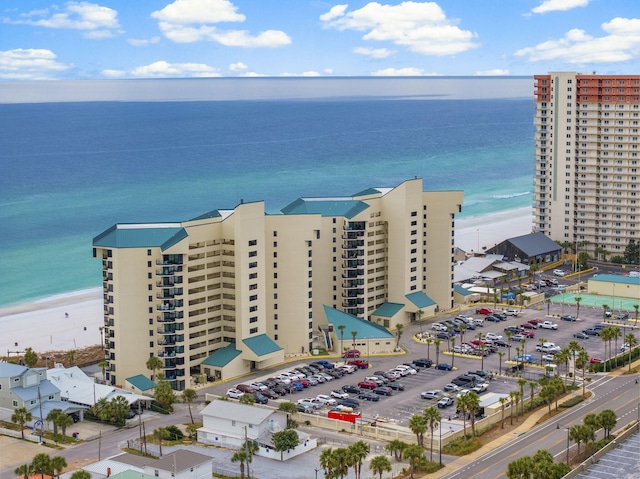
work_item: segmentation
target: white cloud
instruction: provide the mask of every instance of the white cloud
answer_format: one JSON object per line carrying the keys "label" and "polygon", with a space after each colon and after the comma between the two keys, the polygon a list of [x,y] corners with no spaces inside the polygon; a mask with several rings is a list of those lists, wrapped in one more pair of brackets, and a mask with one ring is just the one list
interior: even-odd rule
{"label": "white cloud", "polygon": [[105,77],[112,78],[120,78],[126,76],[126,72],[122,70],[106,69],[101,71],[101,75]]}
{"label": "white cloud", "polygon": [[399,46],[405,47],[417,54],[443,56],[463,52],[480,46],[473,40],[478,36],[474,32],[460,29],[452,19],[448,19],[442,9],[435,2],[426,2],[422,3],[407,1],[397,5],[383,5],[372,1],[360,9],[348,12],[346,5],[332,8],[330,12],[319,17],[325,28],[332,28],[340,31],[349,30],[365,32],[362,39],[372,41],[387,41]]}
{"label": "white cloud", "polygon": [[21,80],[54,79],[56,73],[72,68],[74,65],[66,65],[56,61],[57,56],[52,51],[45,49],[12,49],[14,50],[0,51],[0,78],[4,79]]}
{"label": "white cloud", "polygon": [[357,54],[367,56],[376,59],[386,58],[390,56],[395,53],[395,50],[386,49],[386,48],[377,49],[361,47],[355,47],[352,51]]}
{"label": "white cloud", "polygon": [[579,29],[574,29],[567,32],[563,38],[547,41],[532,47],[521,49],[515,52],[514,56],[527,57],[530,62],[557,60],[571,64],[582,65],[593,63],[621,62],[640,57],[640,19],[615,18],[610,21],[602,24],[601,28],[607,34],[601,37],[594,37]]}
{"label": "white cloud", "polygon": [[52,7],[53,12],[49,9],[34,10],[22,15],[20,20],[13,20],[5,17],[3,21],[14,24],[22,24],[57,29],[72,29],[84,31],[83,37],[91,39],[97,39],[108,38],[120,33],[120,26],[117,18],[118,12],[110,8],[87,2],[67,2],[62,10],[57,7]]}
{"label": "white cloud", "polygon": [[135,46],[147,46],[152,44],[156,44],[160,42],[160,38],[158,36],[154,36],[148,39],[135,39],[131,38],[126,40],[130,45]]}
{"label": "white cloud", "polygon": [[245,64],[242,62],[238,62],[229,65],[229,69],[232,71],[244,71],[248,69],[249,67]]}
{"label": "white cloud", "polygon": [[491,69],[493,70],[478,71],[473,75],[477,76],[504,76],[509,75],[509,70],[499,69]]}
{"label": "white cloud", "polygon": [[291,38],[284,32],[277,30],[267,30],[254,35],[245,30],[223,30],[216,28],[213,24],[228,22],[244,22],[246,18],[244,14],[239,14],[236,7],[228,0],[176,0],[161,10],[154,12],[150,15],[158,20],[158,26],[165,37],[177,43],[191,43],[201,41],[212,41],[227,46],[251,48],[250,47],[280,47],[291,44]]}
{"label": "white cloud", "polygon": [[284,72],[279,74],[279,76],[284,77],[315,77],[322,76],[319,72],[313,71],[306,71],[308,72],[296,73]]}
{"label": "white cloud", "polygon": [[218,69],[209,66],[205,64],[189,63],[179,63],[171,64],[165,61],[158,61],[149,65],[137,67],[131,73],[133,76],[140,77],[162,78],[167,77],[215,77],[221,76]]}
{"label": "white cloud", "polygon": [[553,11],[566,11],[578,7],[582,7],[587,6],[590,0],[544,0],[540,5],[530,10],[534,13],[545,13]]}
{"label": "white cloud", "polygon": [[372,72],[371,75],[374,76],[438,76],[441,74],[433,73],[426,73],[423,69],[412,67],[400,68],[402,69],[389,68]]}

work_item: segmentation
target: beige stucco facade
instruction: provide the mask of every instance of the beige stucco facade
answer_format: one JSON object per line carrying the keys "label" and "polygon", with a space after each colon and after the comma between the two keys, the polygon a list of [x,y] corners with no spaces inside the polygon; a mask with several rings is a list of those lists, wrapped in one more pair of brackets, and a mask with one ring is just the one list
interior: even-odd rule
{"label": "beige stucco facade", "polygon": [[580,74],[573,72],[553,72],[547,75],[535,75],[535,120],[534,232],[542,232],[558,243],[567,242],[574,243],[580,250],[589,252],[591,256],[622,255],[630,239],[638,240],[640,228],[640,160],[639,156],[640,118],[640,75],[614,75]]}
{"label": "beige stucco facade", "polygon": [[102,259],[105,312],[105,345],[111,383],[124,386],[126,377],[150,373],[145,365],[150,356],[160,357],[164,366],[162,372],[178,391],[190,386],[190,377],[200,372],[216,377],[230,377],[282,362],[287,354],[308,352],[327,326],[324,304],[366,320],[385,303],[402,303],[403,311],[393,321],[410,322],[420,308],[406,296],[421,291],[442,310],[453,307],[452,275],[454,218],[462,205],[463,192],[422,192],[422,179],[413,179],[393,188],[372,188],[353,196],[334,198],[301,198],[281,210],[283,214],[265,215],[263,202],[240,204],[232,210],[216,210],[189,221],[178,223],[115,225],[94,239],[94,256]]}

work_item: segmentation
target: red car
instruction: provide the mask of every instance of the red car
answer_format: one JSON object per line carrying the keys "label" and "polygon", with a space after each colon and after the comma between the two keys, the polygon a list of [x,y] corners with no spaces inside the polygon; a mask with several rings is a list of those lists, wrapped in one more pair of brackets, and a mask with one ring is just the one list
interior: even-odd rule
{"label": "red car", "polygon": [[369,367],[369,365],[367,361],[359,359],[355,359],[348,361],[347,364],[355,366],[361,369],[365,369]]}
{"label": "red car", "polygon": [[486,341],[479,339],[475,339],[471,341],[471,343],[472,345],[479,346],[483,344],[486,344]]}
{"label": "red car", "polygon": [[521,327],[525,329],[537,329],[537,325],[533,324],[528,322],[529,323],[525,323],[521,324]]}
{"label": "red car", "polygon": [[531,324],[537,325],[543,321],[539,319],[532,319],[527,322]]}
{"label": "red car", "polygon": [[366,381],[366,380],[358,383],[358,387],[362,388],[363,389],[370,389],[372,390],[379,386],[375,382],[371,381]]}
{"label": "red car", "polygon": [[492,309],[486,308],[483,307],[476,310],[476,314],[482,314],[486,315],[493,314],[494,312]]}
{"label": "red car", "polygon": [[357,350],[353,349],[355,350],[350,350],[343,353],[342,357],[345,358],[357,358],[361,355],[359,350]]}
{"label": "red car", "polygon": [[534,332],[529,330],[526,330],[521,333],[521,334],[528,338],[534,338],[535,336]]}
{"label": "red car", "polygon": [[600,358],[597,358],[593,357],[591,358],[590,359],[590,363],[601,363],[604,361]]}

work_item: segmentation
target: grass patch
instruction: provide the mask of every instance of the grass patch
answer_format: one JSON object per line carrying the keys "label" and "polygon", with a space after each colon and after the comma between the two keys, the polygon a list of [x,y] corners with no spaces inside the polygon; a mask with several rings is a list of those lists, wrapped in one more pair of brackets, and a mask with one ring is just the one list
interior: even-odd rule
{"label": "grass patch", "polygon": [[426,461],[426,463],[419,468],[419,471],[424,473],[429,474],[436,472],[445,466],[444,465],[443,463],[442,465],[437,462]]}
{"label": "grass patch", "polygon": [[559,404],[559,408],[569,408],[574,406],[580,403],[584,400],[582,396],[580,395],[581,396],[576,396],[568,400],[561,404]]}
{"label": "grass patch", "polygon": [[130,448],[124,447],[126,448],[122,448],[122,450],[130,454],[145,457],[156,459],[158,459],[158,457],[151,454],[146,454],[143,452],[136,449]]}
{"label": "grass patch", "polygon": [[468,438],[465,442],[464,438],[456,438],[442,448],[442,452],[449,455],[462,456],[473,452],[479,449],[482,445],[481,441],[477,438]]}

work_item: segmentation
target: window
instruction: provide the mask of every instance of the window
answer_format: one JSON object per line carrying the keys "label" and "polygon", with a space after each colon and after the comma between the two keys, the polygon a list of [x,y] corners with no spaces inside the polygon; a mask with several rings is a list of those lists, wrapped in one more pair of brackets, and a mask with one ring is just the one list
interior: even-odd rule
{"label": "window", "polygon": [[249,298],[250,301],[256,301],[258,298],[258,296],[256,295],[251,295]]}
{"label": "window", "polygon": [[256,262],[250,262],[249,264],[249,268],[256,268],[258,265],[258,263]]}
{"label": "window", "polygon": [[258,306],[252,306],[249,308],[249,312],[256,312],[258,310]]}
{"label": "window", "polygon": [[150,249],[147,250],[147,255],[150,256],[152,255],[152,250]]}
{"label": "window", "polygon": [[257,244],[257,240],[251,240],[248,242],[248,246],[256,246]]}
{"label": "window", "polygon": [[253,257],[257,256],[257,251],[249,251],[248,255],[249,257]]}

